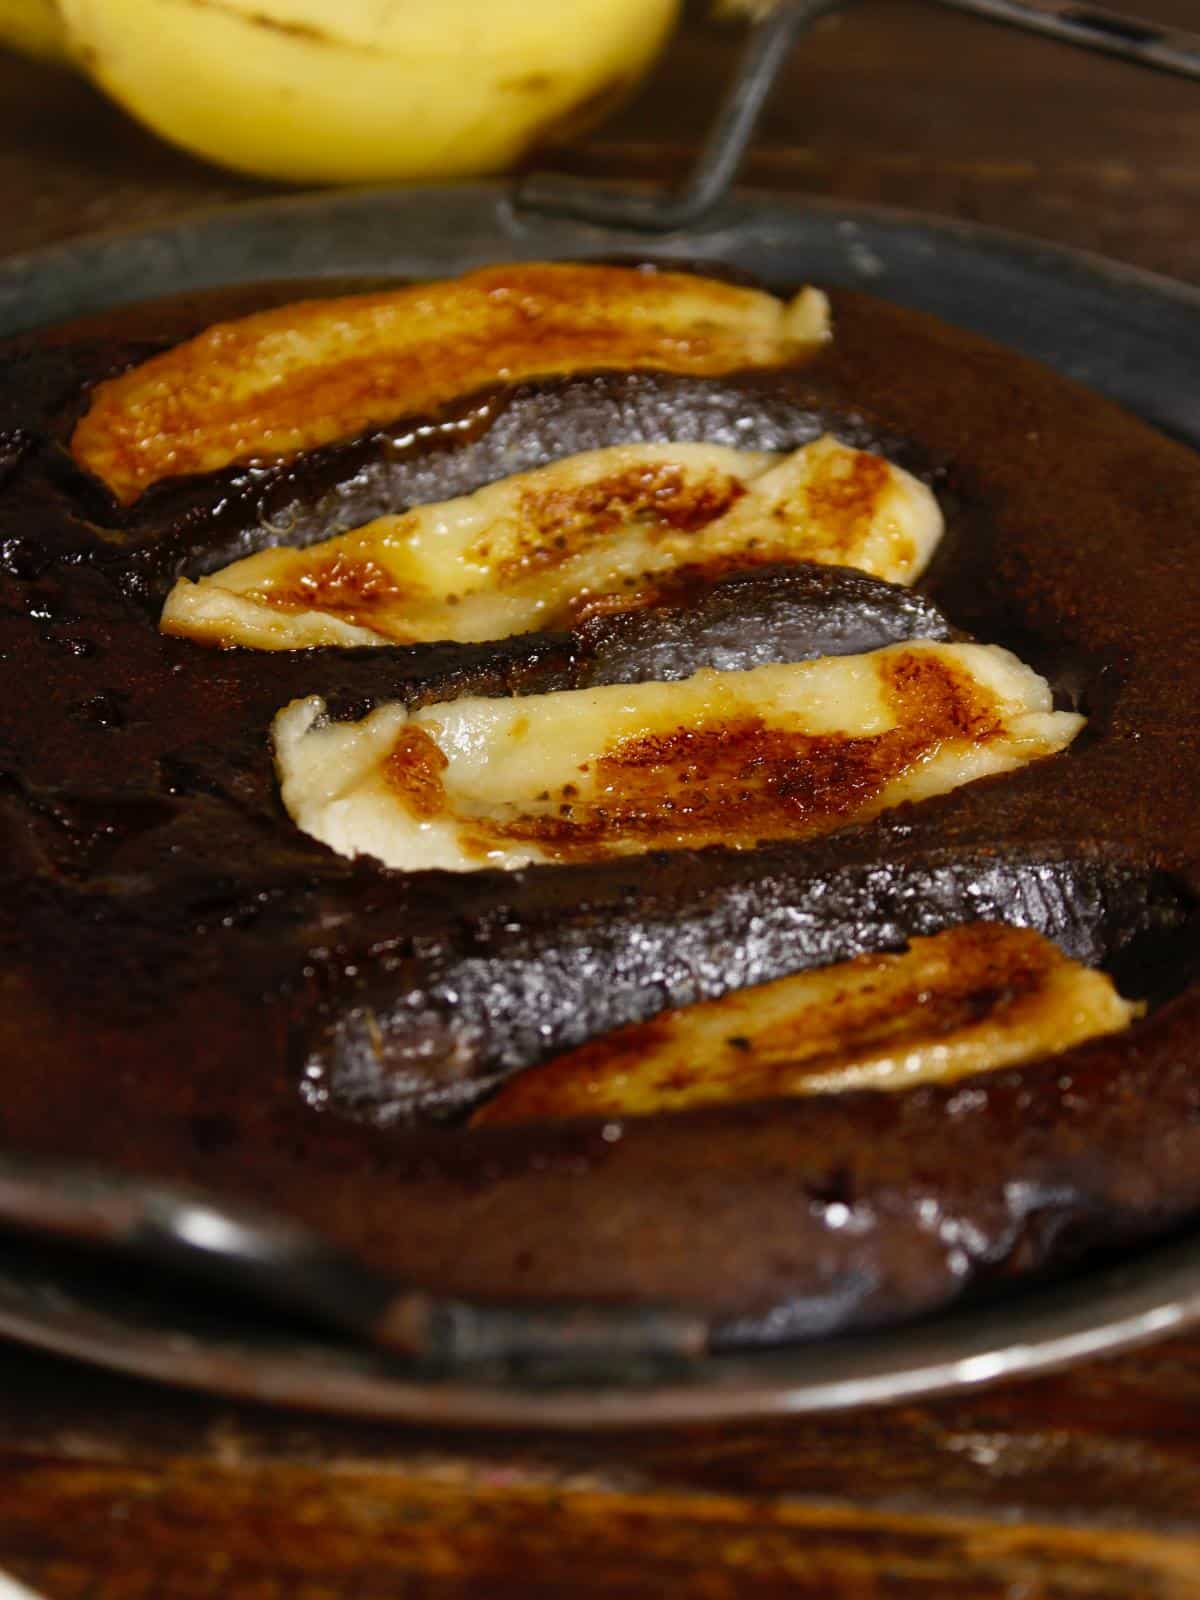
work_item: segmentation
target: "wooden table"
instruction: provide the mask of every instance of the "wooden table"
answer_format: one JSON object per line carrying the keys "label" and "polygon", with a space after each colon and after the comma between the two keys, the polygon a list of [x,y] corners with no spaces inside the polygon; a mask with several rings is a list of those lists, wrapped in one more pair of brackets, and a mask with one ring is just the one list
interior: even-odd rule
{"label": "wooden table", "polygon": [[[219,1597],[240,1600],[496,1595],[848,1596],[1028,1600],[1200,1595],[1200,1336],[1070,1373],[949,1401],[822,1420],[641,1435],[433,1434],[288,1417],[123,1381],[14,1350],[0,1351],[0,1565],[56,1600]],[[1095,250],[1200,283],[1200,88],[905,0],[876,0],[826,22],[794,57],[745,176],[775,190],[884,202],[1002,225]],[[148,223],[273,191],[201,166],[156,144],[73,79],[0,56],[0,176],[5,248],[13,253],[110,225]],[[692,18],[650,89],[605,129],[555,155],[561,169],[596,175],[677,176],[689,162],[733,47],[730,36]],[[1195,26],[1195,0],[1139,0],[1145,14]]]}

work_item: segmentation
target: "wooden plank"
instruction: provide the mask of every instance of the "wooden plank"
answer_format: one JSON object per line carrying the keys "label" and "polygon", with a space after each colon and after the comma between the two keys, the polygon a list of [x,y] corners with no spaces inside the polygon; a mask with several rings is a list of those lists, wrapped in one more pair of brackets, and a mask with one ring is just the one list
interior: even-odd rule
{"label": "wooden plank", "polygon": [[209,1469],[174,1463],[159,1471],[49,1466],[6,1479],[1,1520],[4,1558],[15,1575],[58,1600],[254,1600],[383,1595],[556,1597],[666,1594],[716,1598],[789,1594],[807,1600],[887,1596],[894,1600],[1033,1600],[1155,1600],[1196,1595],[1199,1538],[947,1517],[943,1514],[885,1515],[749,1497],[492,1483],[474,1477],[425,1479],[356,1464]]}
{"label": "wooden plank", "polygon": [[813,1418],[666,1430],[556,1434],[541,1430],[482,1432],[373,1425],[241,1405],[144,1384],[7,1348],[0,1352],[0,1460],[9,1474],[49,1462],[82,1472],[160,1469],[172,1462],[223,1470],[265,1470],[279,1462],[352,1464],[432,1481],[476,1479],[566,1490],[579,1485],[748,1497],[767,1502],[782,1495],[868,1509],[879,1515],[921,1511],[967,1518],[1029,1516],[1073,1526],[1114,1525],[1200,1535],[1200,1334],[1058,1375],[925,1403]]}

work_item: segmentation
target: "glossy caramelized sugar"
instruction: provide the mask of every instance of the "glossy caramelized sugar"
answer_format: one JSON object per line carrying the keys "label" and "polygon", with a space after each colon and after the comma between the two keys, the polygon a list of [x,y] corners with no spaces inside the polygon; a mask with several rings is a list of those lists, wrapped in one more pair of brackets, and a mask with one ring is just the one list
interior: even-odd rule
{"label": "glossy caramelized sugar", "polygon": [[[833,296],[835,337],[790,365],[746,371],[741,310],[707,334],[680,334],[687,359],[721,349],[724,377],[668,369],[674,336],[637,346],[640,371],[587,372],[598,345],[575,343],[572,372],[508,384],[467,335],[491,316],[490,289],[428,367],[402,345],[377,394],[365,398],[362,329],[392,338],[391,293],[233,324],[230,300],[135,313],[9,348],[0,375],[0,822],[4,827],[0,1033],[6,1146],[205,1184],[296,1216],[400,1278],[467,1295],[676,1299],[704,1309],[733,1343],[867,1326],[934,1309],[980,1287],[1149,1235],[1200,1210],[1200,1087],[1193,906],[1200,875],[1200,760],[1184,703],[1200,678],[1200,598],[1195,583],[1200,474],[1194,455],[1085,392],[972,336],[854,295]],[[281,707],[318,696],[332,727],[352,728],[389,705],[421,718],[468,703],[767,666],[950,638],[952,626],[1025,662],[1052,686],[1057,712],[1088,719],[1069,750],[822,836],[743,851],[689,848],[496,872],[396,872],[338,855],[291,824],[281,807],[269,730]],[[787,454],[827,433],[907,469],[938,493],[947,535],[916,590],[828,567],[663,579],[645,607],[507,641],[343,650],[211,650],[157,629],[174,578],[196,579],[287,536],[302,542],[586,451],[672,439]],[[1150,1007],[1128,1030],[956,1083],[697,1106],[668,1116],[606,1116],[463,1128],[472,1112],[525,1069],[651,1016],[984,921],[1029,928]],[[488,385],[420,416],[441,380]],[[778,301],[751,353],[782,355]],[[309,448],[364,416],[381,420],[355,439]],[[326,336],[346,316],[345,367]]]}
{"label": "glossy caramelized sugar", "polygon": [[943,518],[928,487],[879,456],[823,438],[784,458],[697,444],[622,446],[571,456],[530,473],[516,474],[462,499],[423,506],[303,549],[274,548],[246,558],[196,583],[181,578],[168,597],[162,616],[163,630],[203,641],[262,649],[497,638],[539,627],[567,626],[583,616],[647,603],[662,578],[686,566],[694,578],[757,564],[814,560],[855,568],[893,582],[910,583],[925,569],[941,535]]}
{"label": "glossy caramelized sugar", "polygon": [[787,304],[759,291],[682,273],[597,265],[532,263],[484,269],[456,279],[330,301],[312,300],[220,324],[100,385],[74,431],[70,450],[126,504],[160,479],[218,469],[234,462],[280,459],[407,414],[419,413],[492,383],[605,367],[708,374],[781,364],[828,338],[824,297],[804,290]]}
{"label": "glossy caramelized sugar", "polygon": [[515,1077],[471,1117],[473,1127],[588,1116],[624,1117],[676,1112],[707,1104],[839,1092],[863,1088],[900,1092],[923,1083],[941,1083],[1062,1052],[1088,1039],[1125,1028],[1138,1010],[1118,996],[1109,977],[1069,960],[1049,941],[1030,930],[977,921],[912,941],[904,952],[873,953],[659,1016],[610,1034]]}
{"label": "glossy caramelized sugar", "polygon": [[874,652],[738,672],[704,671],[682,682],[612,686],[501,700],[465,698],[408,713],[402,705],[381,706],[361,723],[328,721],[319,697],[296,702],[275,720],[273,734],[285,808],[301,828],[346,855],[366,854],[399,869],[508,867],[716,845],[748,851],[763,840],[810,837],[1062,751],[1083,725],[1079,715],[1053,711],[1047,684],[1007,652],[991,647],[918,641]]}

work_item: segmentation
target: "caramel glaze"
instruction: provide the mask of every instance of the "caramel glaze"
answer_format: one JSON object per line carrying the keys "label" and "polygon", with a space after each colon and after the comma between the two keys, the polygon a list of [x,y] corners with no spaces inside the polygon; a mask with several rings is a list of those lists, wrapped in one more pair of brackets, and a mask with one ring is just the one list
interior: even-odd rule
{"label": "caramel glaze", "polygon": [[[526,490],[520,495],[515,531],[498,551],[494,532],[481,537],[467,552],[467,560],[490,563],[501,585],[560,566],[609,536],[632,514],[647,518],[655,534],[674,530],[693,534],[724,515],[747,491],[739,479],[719,473],[694,483],[674,463],[664,462],[621,472],[587,484],[549,490]],[[420,592],[398,581],[375,560],[340,551],[299,568],[290,582],[287,573],[273,576],[269,585],[251,592],[257,601],[283,611],[321,610],[351,624],[379,628],[381,614]],[[859,522],[873,509],[879,479],[874,458],[860,457],[870,465],[852,474],[853,486],[870,477],[871,491],[844,492],[839,502],[838,549],[848,554]],[[653,579],[625,579],[625,596],[598,595],[595,610],[621,609],[650,602],[654,595]],[[588,612],[591,595],[572,599],[560,615],[546,618],[547,626],[571,621]],[[727,559],[706,563],[710,574],[747,565]],[[398,642],[410,642],[395,632],[395,618],[384,617],[382,630]],[[402,523],[392,535],[400,542],[406,534]],[[787,554],[777,547],[776,560]]]}
{"label": "caramel glaze", "polygon": [[370,626],[377,615],[412,593],[410,589],[400,584],[378,563],[368,558],[351,559],[339,552],[323,559],[300,573],[292,584],[283,584],[260,592],[258,596],[262,601],[284,611],[315,609],[330,613],[352,624]]}
{"label": "caramel glaze", "polygon": [[[207,1183],[298,1215],[377,1264],[444,1289],[483,1294],[677,1298],[707,1308],[733,1343],[807,1335],[916,1314],[992,1283],[1158,1231],[1200,1207],[1200,992],[1191,981],[1190,899],[1200,884],[1200,758],[1193,730],[1200,671],[1200,462],[1094,396],[978,339],[860,297],[838,294],[834,344],[804,370],[714,381],[643,374],[569,378],[465,400],[440,419],[321,449],[300,462],[160,486],[124,512],[63,451],[87,385],[232,306],[151,309],[10,350],[0,389],[0,814],[5,832],[0,1056],[6,1067],[0,1134],[8,1146]],[[390,874],[336,858],[289,827],[276,798],[265,729],[292,696],[318,691],[344,716],[382,700],[560,687],[804,653],[804,617],[829,620],[830,638],[862,633],[848,583],[879,628],[941,626],[927,602],[854,576],[752,573],[711,594],[681,590],[631,617],[594,617],[573,633],[484,646],[265,656],[207,651],[156,632],[157,603],[170,581],[287,537],[302,540],[582,448],[661,434],[783,449],[830,427],[933,478],[950,530],[923,589],[959,627],[1016,649],[1091,719],[1071,753],[810,844],[666,854],[505,874]],[[1031,925],[1160,1002],[1130,1032],[1027,1067],[940,1088],[698,1110],[676,1117],[471,1131],[429,1123],[471,1104],[514,1068],[660,1010],[975,916]]]}
{"label": "caramel glaze", "polygon": [[[502,819],[467,815],[457,820],[463,848],[481,858],[500,845],[533,844],[554,862],[600,860],[634,847],[645,850],[719,845],[752,850],[759,840],[807,838],[869,815],[888,785],[937,752],[944,740],[985,740],[999,732],[996,706],[967,673],[940,659],[915,654],[892,663],[882,685],[896,724],[884,733],[852,739],[842,734],[803,735],[767,725],[760,717],[730,716],[621,740],[591,764],[599,798],[580,799],[576,783],[545,795],[550,807]],[[411,813],[421,818],[457,817],[440,775],[449,764],[433,739],[419,728],[406,726],[385,765],[385,777]]]}
{"label": "caramel glaze", "polygon": [[[1100,975],[1072,966],[1058,948],[1027,928],[977,921],[952,927],[929,941],[918,941],[903,952],[872,952],[818,972],[779,981],[788,986],[816,981],[824,986],[819,1006],[794,992],[780,997],[775,986],[731,993],[697,1007],[666,1011],[647,1021],[608,1032],[563,1055],[512,1076],[470,1118],[473,1128],[596,1114],[621,1118],[632,1086],[640,1116],[653,1106],[682,1111],[689,1103],[779,1098],[814,1091],[868,1059],[886,1059],[900,1086],[916,1052],[924,1077],[951,1080],[968,1075],[956,1069],[954,1041],[982,1024],[994,1038],[1041,1028],[1041,1037],[1061,1047],[1084,1032],[1068,1033],[1077,999],[1056,1001],[1058,984],[1068,972],[1102,984]],[[690,1022],[706,1030],[706,1045],[700,1054],[684,1055],[683,1034]],[[1051,1018],[1059,1031],[1057,1041],[1047,1026]]]}
{"label": "caramel glaze", "polygon": [[824,337],[801,305],[799,314],[759,292],[717,278],[595,262],[526,263],[490,266],[451,279],[343,297],[329,326],[324,295],[207,328],[197,337],[98,385],[72,436],[71,453],[127,503],[173,471],[203,472],[277,448],[295,454],[390,418],[401,403],[425,411],[490,382],[497,371],[518,378],[592,369],[608,361],[621,368],[707,374],[771,364],[790,353],[799,356]]}

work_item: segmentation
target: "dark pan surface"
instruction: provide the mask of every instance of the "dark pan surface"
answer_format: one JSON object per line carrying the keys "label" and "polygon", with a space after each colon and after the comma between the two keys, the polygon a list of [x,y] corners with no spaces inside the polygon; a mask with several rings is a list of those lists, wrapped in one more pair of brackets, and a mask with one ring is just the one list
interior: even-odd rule
{"label": "dark pan surface", "polygon": [[[797,210],[740,199],[703,233],[667,241],[666,252],[682,260],[725,261],[781,285],[806,279],[858,286],[1005,339],[1128,404],[1182,439],[1200,438],[1195,376],[1200,372],[1200,303],[1188,291],[1067,255],[996,237],[873,214]],[[499,190],[295,201],[129,240],[92,243],[0,274],[9,330],[114,303],[224,281],[329,273],[432,275],[503,257],[635,252],[634,243],[578,229],[513,221]],[[1140,1337],[1191,1314],[1181,1298],[1186,1245],[1157,1276],[1146,1263],[1015,1299],[987,1326],[1024,1328],[988,1339],[976,1314],[862,1343],[772,1357],[716,1361],[686,1392],[677,1414],[703,1415],[711,1386],[711,1414],[864,1401],[1015,1371]],[[292,1357],[285,1357],[273,1381],[262,1369],[279,1347],[250,1346],[204,1364],[205,1341],[176,1341],[168,1347],[192,1355],[145,1357],[147,1331],[135,1316],[125,1341],[109,1332],[110,1359],[137,1370],[287,1399],[360,1408],[336,1383],[306,1387]],[[470,1390],[440,1396],[432,1388],[372,1381],[373,1407],[399,1415],[472,1415]],[[20,1271],[7,1279],[8,1328],[57,1348],[86,1351],[89,1335],[67,1330],[25,1298]],[[579,1421],[621,1415],[622,1395],[608,1391],[559,1400],[545,1420]],[[479,1391],[478,1420],[513,1418],[535,1399],[518,1391]],[[660,1421],[673,1404],[664,1391],[653,1410]],[[395,247],[395,238],[421,240],[421,253]]]}

